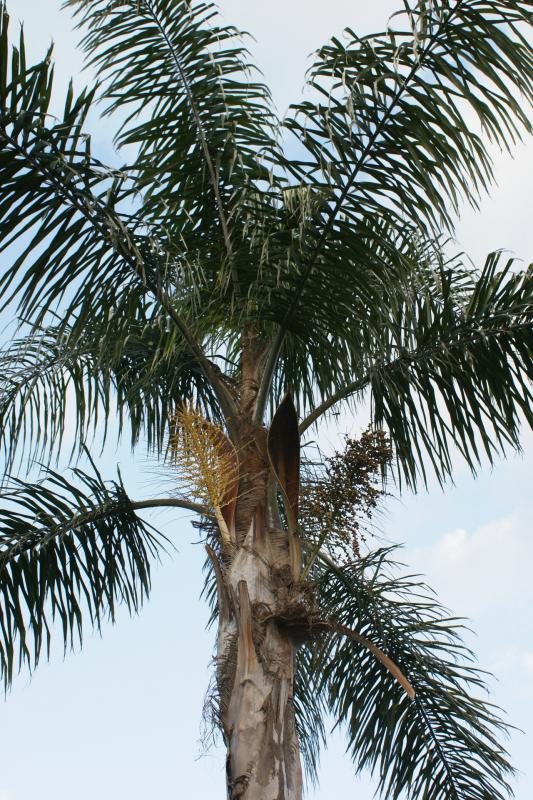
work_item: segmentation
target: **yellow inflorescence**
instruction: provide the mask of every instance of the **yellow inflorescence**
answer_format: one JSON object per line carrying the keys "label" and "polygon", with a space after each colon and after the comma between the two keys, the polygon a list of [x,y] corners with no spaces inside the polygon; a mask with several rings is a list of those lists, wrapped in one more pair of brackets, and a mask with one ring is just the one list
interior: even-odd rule
{"label": "yellow inflorescence", "polygon": [[231,497],[239,478],[239,465],[235,449],[221,429],[207,420],[190,406],[184,406],[175,416],[171,424],[170,447],[170,461],[179,471],[181,480],[188,492],[216,511],[221,509],[231,501]]}

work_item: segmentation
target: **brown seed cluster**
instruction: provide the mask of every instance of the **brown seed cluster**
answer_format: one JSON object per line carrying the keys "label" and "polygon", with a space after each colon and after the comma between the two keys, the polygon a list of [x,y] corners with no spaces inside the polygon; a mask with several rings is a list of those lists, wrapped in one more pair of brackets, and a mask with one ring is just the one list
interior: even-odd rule
{"label": "brown seed cluster", "polygon": [[385,468],[392,458],[391,444],[384,432],[367,430],[357,439],[346,437],[344,450],[336,452],[311,471],[308,480],[302,483],[302,491],[300,503],[300,528],[305,538],[312,545],[319,545],[335,558],[349,561],[360,555],[360,546],[368,529],[368,524],[384,491],[382,478]]}

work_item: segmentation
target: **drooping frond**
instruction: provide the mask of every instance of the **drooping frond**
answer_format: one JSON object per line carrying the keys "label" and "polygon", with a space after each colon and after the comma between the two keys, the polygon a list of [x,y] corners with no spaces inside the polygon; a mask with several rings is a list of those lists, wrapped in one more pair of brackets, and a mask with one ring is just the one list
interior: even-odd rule
{"label": "drooping frond", "polygon": [[361,355],[368,351],[386,319],[387,309],[384,300],[388,291],[392,296],[395,289],[400,293],[411,283],[420,281],[419,272],[428,270],[428,263],[441,260],[438,243],[421,239],[408,231],[399,233],[387,223],[374,221],[358,226],[355,235],[356,241],[338,245],[335,260],[312,272],[308,280],[305,301],[292,306],[306,264],[297,258],[297,244],[290,264],[281,264],[279,282],[269,290],[261,309],[262,314],[286,332],[275,364],[269,397],[272,410],[280,401],[289,386],[301,413],[315,403],[317,397],[323,398],[348,382],[360,365]]}
{"label": "drooping frond", "polygon": [[[115,209],[126,190],[121,174],[106,168],[92,157],[90,138],[83,134],[83,125],[94,98],[94,90],[75,97],[71,88],[68,93],[62,118],[54,119],[50,112],[53,71],[50,51],[44,61],[33,67],[27,65],[23,36],[9,59],[8,16],[3,5],[0,11],[0,35],[3,57],[0,74],[0,235],[3,258],[12,262],[10,267],[3,270],[0,286],[4,304],[17,298],[17,311],[26,319],[39,323],[47,311],[62,303],[82,311],[80,318],[81,325],[90,308],[110,307],[114,299],[130,290],[141,278],[142,264],[132,244],[130,255],[126,255],[129,237]],[[17,252],[13,251],[12,243],[17,243]]]}
{"label": "drooping frond", "polygon": [[76,483],[53,471],[46,471],[45,481],[34,484],[15,479],[0,498],[0,668],[6,686],[11,682],[14,672],[24,664],[31,668],[37,665],[44,649],[49,655],[52,635],[57,630],[65,649],[81,640],[85,620],[98,627],[104,618],[114,619],[117,605],[123,602],[132,613],[139,609],[150,587],[150,563],[164,543],[163,538],[137,515],[120,479],[106,484],[94,466],[91,473],[76,469],[72,471]]}
{"label": "drooping frond", "polygon": [[[231,403],[189,325],[191,288],[151,231],[138,231],[130,217],[122,215],[119,206],[131,200],[132,185],[123,174],[104,167],[91,156],[91,139],[83,133],[82,126],[93,100],[94,90],[75,98],[70,89],[62,119],[54,121],[49,112],[53,72],[49,57],[34,67],[27,67],[23,36],[9,61],[8,16],[3,5],[0,10],[0,41],[5,57],[2,62],[0,80],[0,252],[11,262],[0,278],[4,307],[8,304],[29,324],[39,326],[51,312],[59,311],[63,320],[71,325],[72,335],[81,333],[94,316],[112,315],[119,306],[123,315],[131,315],[150,298],[162,308],[185,342],[190,355],[210,382],[228,416],[232,414]],[[168,294],[169,271],[173,297]]]}
{"label": "drooping frond", "polygon": [[269,90],[255,79],[239,30],[221,23],[214,3],[185,0],[120,0],[111,4],[104,0],[68,0],[86,31],[82,44],[102,83],[101,94],[107,103],[107,113],[124,110],[127,114],[118,137],[118,145],[132,145],[137,149],[131,167],[145,196],[140,216],[164,228],[176,244],[180,242],[193,260],[197,250],[209,257],[214,278],[218,269],[224,281],[233,279],[234,291],[239,294],[241,278],[239,250],[250,238],[244,229],[254,221],[258,224],[257,213],[268,214],[269,204],[261,202],[258,186],[266,199],[272,182],[271,163],[279,161],[276,127]]}
{"label": "drooping frond", "polygon": [[[0,440],[11,463],[18,446],[34,457],[63,443],[69,399],[75,408],[77,448],[112,419],[158,451],[167,442],[178,480],[201,502],[167,498],[150,502],[155,506],[173,504],[203,514],[209,560],[206,593],[215,616],[225,545],[237,546],[232,520],[239,491],[239,455],[223,431],[238,440],[249,409],[239,388],[251,338],[250,396],[260,382],[254,418],[258,428],[288,390],[298,403],[275,417],[266,445],[286,501],[284,511],[294,549],[299,508],[306,567],[302,579],[298,555],[290,599],[273,609],[271,620],[292,635],[310,635],[297,653],[295,706],[302,751],[312,774],[316,767],[327,712],[346,728],[356,768],[376,771],[383,797],[434,800],[503,800],[511,770],[495,737],[506,728],[487,704],[473,696],[484,686],[458,636],[459,628],[414,579],[397,579],[389,551],[376,552],[354,563],[333,564],[347,533],[359,545],[353,481],[361,481],[371,504],[369,471],[330,472],[338,494],[317,496],[310,512],[298,495],[298,415],[304,430],[338,402],[370,395],[374,424],[390,433],[400,473],[413,486],[430,464],[442,481],[451,471],[451,447],[456,444],[472,468],[508,445],[517,447],[519,414],[533,426],[533,273],[517,274],[495,254],[479,275],[442,255],[441,230],[450,230],[462,200],[475,204],[492,179],[489,143],[509,148],[530,126],[527,107],[533,97],[533,59],[523,31],[531,19],[531,0],[413,0],[382,35],[360,38],[352,32],[321,49],[309,76],[313,99],[293,107],[285,127],[297,138],[297,161],[281,155],[270,95],[250,71],[239,32],[220,22],[213,4],[197,0],[66,0],[86,32],[82,44],[101,81],[100,89],[67,96],[63,115],[52,118],[50,55],[38,66],[27,67],[23,40],[9,55],[5,7],[0,17],[0,252],[7,261],[0,277],[0,291],[31,334],[0,354]],[[0,664],[6,685],[21,665],[35,666],[58,621],[66,648],[81,637],[85,616],[96,626],[122,602],[136,611],[149,587],[149,565],[161,542],[135,512],[151,504],[129,500],[121,481],[106,484],[99,474],[74,470],[75,481],[49,471],[41,484],[12,480],[0,511]],[[122,125],[116,140],[131,163],[119,171],[102,166],[83,127],[98,94]]]}
{"label": "drooping frond", "polygon": [[319,50],[308,80],[317,97],[295,106],[286,123],[308,151],[296,174],[316,184],[326,196],[308,259],[316,259],[319,252],[334,257],[333,241],[344,239],[361,219],[377,216],[395,219],[399,225],[426,226],[435,232],[452,225],[462,197],[474,203],[493,177],[488,143],[509,147],[532,127],[528,109],[533,99],[533,56],[527,38],[527,28],[532,20],[529,0],[416,0],[392,17],[386,32],[359,37],[352,29],[345,30],[345,41],[336,38]]}
{"label": "drooping frond", "polygon": [[394,353],[394,358],[375,363],[368,372],[375,425],[387,427],[395,443],[396,453],[407,480],[414,483],[418,469],[424,478],[424,453],[428,455],[439,478],[451,474],[450,444],[454,443],[473,470],[484,455],[490,461],[507,447],[520,448],[521,415],[531,427],[533,419],[533,272],[515,273],[510,259],[501,267],[502,255],[497,253],[489,256],[482,273],[459,298],[454,294],[452,274],[443,273],[439,293],[420,292],[408,302],[398,305],[394,315],[396,331],[386,335],[385,352]]}
{"label": "drooping frond", "polygon": [[301,754],[307,780],[314,785],[319,783],[318,772],[321,748],[327,743],[326,723],[327,713],[327,704],[323,693],[312,691],[312,686],[309,682],[313,675],[313,663],[314,655],[311,648],[306,646],[301,646],[298,650],[295,661],[294,696],[293,701],[294,705],[296,726]]}
{"label": "drooping frond", "polygon": [[423,281],[384,293],[381,330],[370,340],[360,367],[345,386],[325,399],[302,425],[303,430],[337,402],[369,392],[375,425],[388,431],[393,441],[400,471],[409,483],[415,484],[418,478],[426,479],[428,461],[441,481],[451,474],[451,448],[455,445],[473,470],[484,456],[490,461],[507,446],[519,448],[520,415],[533,425],[533,272],[515,272],[511,258],[502,265],[502,253],[493,253],[488,259],[480,276],[442,268],[418,277]]}
{"label": "drooping frond", "polygon": [[[508,778],[513,773],[498,739],[508,730],[491,704],[477,696],[486,689],[482,674],[472,663],[472,655],[460,639],[461,623],[448,617],[425,585],[412,577],[400,577],[390,548],[370,553],[351,565],[336,567],[326,558],[313,572],[320,607],[325,614],[376,643],[401,669],[417,692],[413,701],[371,652],[353,640],[332,634],[305,645],[299,653],[296,710],[311,702],[311,709],[328,709],[336,722],[345,730],[356,771],[368,768],[378,777],[380,796],[391,800],[401,797],[430,800],[503,800],[509,796]],[[322,736],[320,724],[313,724],[307,734],[316,750]]]}
{"label": "drooping frond", "polygon": [[[144,435],[149,449],[162,453],[168,434],[168,427],[173,414],[185,403],[194,401],[209,417],[217,416],[218,406],[213,390],[202,371],[190,357],[176,331],[163,316],[146,316],[139,306],[136,314],[121,314],[120,305],[115,313],[104,319],[93,318],[76,337],[68,325],[43,328],[13,342],[0,351],[0,444],[9,470],[17,458],[48,460],[60,449],[66,435],[74,451],[79,450],[97,430],[104,442],[110,432],[119,439],[125,428],[134,444]],[[108,424],[111,418],[114,424],[111,429]]]}

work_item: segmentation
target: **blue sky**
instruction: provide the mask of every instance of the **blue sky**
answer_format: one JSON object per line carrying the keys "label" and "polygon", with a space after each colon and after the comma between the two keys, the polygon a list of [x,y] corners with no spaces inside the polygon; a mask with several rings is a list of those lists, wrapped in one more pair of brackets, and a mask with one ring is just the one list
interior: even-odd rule
{"label": "blue sky", "polygon": [[[185,514],[166,510],[151,518],[173,541],[178,551],[154,569],[152,598],[139,617],[131,619],[123,612],[116,626],[104,629],[102,637],[88,634],[82,652],[63,657],[59,651],[30,678],[21,675],[0,711],[0,800],[109,800],[157,798],[163,800],[192,796],[201,800],[224,796],[223,753],[215,748],[201,756],[200,725],[203,697],[208,681],[213,638],[205,629],[208,614],[200,600],[202,550]],[[514,763],[522,772],[516,784],[516,800],[533,798],[533,770],[528,771],[528,756],[533,744],[533,644],[531,614],[533,591],[530,575],[533,556],[531,475],[533,463],[533,434],[524,433],[524,453],[483,471],[475,481],[458,459],[455,486],[389,500],[380,525],[386,541],[405,542],[404,560],[427,577],[453,612],[470,618],[477,635],[470,640],[484,667],[495,673],[492,700],[508,710],[510,722],[524,730],[509,742]],[[362,4],[349,0],[283,0],[270,0],[269,4],[242,0],[221,0],[223,12],[229,21],[255,34],[254,56],[272,90],[281,112],[300,93],[308,53],[348,25],[363,33],[380,28],[401,3],[382,0]],[[497,155],[497,185],[478,213],[466,209],[457,231],[458,244],[479,264],[490,250],[503,246],[526,260],[533,251],[533,235],[529,205],[532,146],[519,148],[514,159]],[[60,12],[58,0],[11,0],[8,5],[12,18],[23,19],[31,54],[40,55],[53,37],[56,45],[58,95],[62,94],[71,73],[79,78],[80,64],[68,12]],[[338,795],[368,800],[374,795],[370,779],[355,779],[339,737],[334,736],[323,758],[320,788],[307,796],[319,800]],[[133,497],[149,496],[157,480],[155,465],[132,459],[126,447],[105,450],[101,470],[111,478],[118,461]],[[95,128],[96,147],[110,141],[112,129],[108,121]],[[343,416],[338,424],[340,431],[358,432],[365,422]],[[334,442],[338,432],[329,426],[323,443]]]}

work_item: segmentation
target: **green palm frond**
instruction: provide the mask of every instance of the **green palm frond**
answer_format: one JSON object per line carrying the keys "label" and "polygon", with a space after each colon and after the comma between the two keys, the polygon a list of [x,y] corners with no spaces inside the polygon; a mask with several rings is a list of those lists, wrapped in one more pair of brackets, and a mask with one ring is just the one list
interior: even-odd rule
{"label": "green palm frond", "polygon": [[393,16],[386,32],[361,37],[347,28],[345,43],[336,38],[319,50],[309,75],[309,84],[317,94],[317,103],[310,100],[295,106],[286,123],[305,146],[308,155],[297,174],[315,182],[328,196],[328,205],[322,212],[324,225],[319,227],[319,250],[325,243],[324,237],[334,236],[363,216],[384,216],[439,231],[443,223],[450,228],[462,196],[473,202],[493,178],[487,141],[507,148],[532,128],[527,109],[533,99],[533,55],[524,33],[532,18],[529,0],[440,0],[430,3],[422,1],[405,4],[405,10]]}
{"label": "green palm frond", "polygon": [[[6,58],[2,62],[0,80],[0,252],[12,262],[0,278],[0,286],[5,306],[11,302],[26,322],[38,326],[60,308],[62,320],[78,335],[95,315],[113,314],[117,308],[134,318],[137,307],[155,301],[179,332],[190,355],[212,385],[227,417],[234,415],[231,399],[191,329],[197,293],[191,275],[202,271],[166,252],[164,244],[167,238],[140,224],[132,215],[132,184],[125,174],[104,167],[91,156],[91,138],[83,133],[82,126],[94,98],[94,90],[75,99],[71,89],[67,97],[63,118],[55,123],[49,112],[53,72],[49,56],[37,66],[27,68],[23,37],[9,60],[8,16],[3,5],[0,11],[0,38]],[[208,326],[212,319],[207,313],[202,321]],[[14,242],[23,249],[14,252],[11,246]]]}
{"label": "green palm frond", "polygon": [[[361,356],[370,349],[387,321],[387,308],[383,297],[404,292],[406,287],[425,281],[427,272],[445,260],[440,242],[417,237],[410,231],[399,232],[386,222],[375,221],[356,227],[354,242],[339,245],[335,259],[312,273],[308,280],[305,301],[291,308],[305,265],[280,266],[280,285],[271,287],[260,311],[281,329],[287,314],[291,312],[283,342],[275,368],[269,397],[271,406],[275,408],[283,395],[284,387],[290,386],[302,413],[316,402],[315,397],[323,398],[351,381],[361,362]],[[461,266],[454,258],[454,270]]]}
{"label": "green palm frond", "polygon": [[386,352],[394,354],[394,359],[386,358],[386,363],[377,363],[368,371],[375,425],[387,427],[396,444],[396,453],[407,480],[415,483],[415,473],[419,470],[425,480],[424,452],[428,455],[433,469],[441,479],[451,473],[450,444],[454,443],[473,471],[484,455],[490,462],[508,446],[519,449],[521,417],[531,426],[533,419],[533,272],[513,273],[511,258],[502,266],[502,254],[490,255],[482,272],[463,297],[457,298],[452,291],[453,275],[443,273],[440,293],[420,293],[411,302],[399,307],[395,322],[396,333],[387,337]]}
{"label": "green palm frond", "polygon": [[192,259],[197,250],[210,255],[219,270],[227,262],[226,276],[232,273],[236,291],[240,284],[238,249],[250,239],[244,230],[260,212],[265,216],[271,204],[261,201],[257,186],[261,183],[263,200],[267,200],[273,181],[272,164],[280,161],[277,139],[277,125],[268,88],[255,80],[241,32],[220,22],[214,3],[185,0],[121,0],[110,5],[106,0],[67,0],[87,32],[81,42],[102,83],[100,93],[107,103],[107,114],[123,110],[127,115],[117,138],[118,145],[132,145],[138,150],[131,167],[144,196],[141,219],[157,223],[176,242],[180,240]]}
{"label": "green palm frond", "polygon": [[[483,674],[472,662],[472,655],[461,639],[461,622],[449,618],[425,585],[413,577],[399,577],[392,549],[380,549],[349,565],[337,568],[328,558],[316,567],[313,576],[322,613],[361,634],[380,647],[401,669],[417,692],[413,701],[368,650],[351,639],[331,633],[300,649],[296,709],[326,707],[346,733],[356,771],[368,768],[378,777],[380,796],[392,800],[401,797],[430,800],[502,800],[507,797],[512,770],[498,739],[508,730],[492,705],[477,696],[486,690]],[[317,722],[307,731],[314,749],[319,747],[323,732]]]}
{"label": "green palm frond", "polygon": [[[504,800],[512,769],[498,741],[508,730],[495,709],[477,696],[486,686],[460,636],[461,624],[448,616],[416,577],[399,577],[392,550],[385,548],[361,557],[361,533],[383,491],[374,485],[393,448],[400,479],[414,487],[433,470],[442,482],[451,474],[453,446],[472,468],[510,447],[519,448],[519,420],[533,427],[533,271],[519,271],[498,252],[478,271],[446,255],[457,212],[464,201],[475,205],[492,180],[491,146],[509,149],[531,126],[533,55],[524,35],[531,18],[531,0],[406,0],[385,33],[360,38],[352,30],[319,50],[308,78],[312,97],[292,107],[283,131],[296,139],[297,159],[284,156],[270,93],[256,77],[241,32],[223,23],[210,0],[65,0],[84,30],[82,45],[100,83],[76,96],[70,87],[60,117],[53,116],[51,51],[37,66],[27,65],[24,40],[10,50],[7,11],[0,0],[0,310],[12,310],[20,321],[16,338],[0,352],[0,446],[11,471],[18,458],[43,461],[43,480],[33,483],[12,477],[0,497],[0,671],[7,687],[21,666],[33,668],[50,649],[56,626],[65,649],[79,642],[86,627],[114,617],[119,603],[137,612],[150,587],[150,565],[165,542],[136,512],[170,504],[199,513],[208,553],[205,593],[215,620],[221,576],[230,566],[209,508],[190,499],[130,500],[120,478],[106,483],[94,465],[62,476],[48,466],[67,440],[67,420],[72,420],[73,458],[86,451],[88,438],[129,435],[161,455],[177,409],[191,408],[191,418],[214,420],[227,452],[245,452],[240,478],[268,485],[257,508],[270,507],[261,530],[278,529],[297,506],[296,488],[279,516],[270,480],[292,474],[298,449],[295,415],[265,437],[265,419],[289,390],[297,401],[302,433],[338,403],[370,399],[375,429],[316,469],[314,485],[299,505],[305,572],[274,596],[294,595],[293,618],[281,601],[267,618],[303,645],[297,651],[294,706],[303,757],[314,780],[328,714],[345,730],[356,769],[371,768],[387,800]],[[115,141],[130,162],[120,170],[104,166],[94,155],[85,122],[98,97],[119,127]],[[257,496],[252,485],[238,515],[244,520]],[[276,447],[290,434],[290,453]]]}
{"label": "green palm frond", "polygon": [[485,456],[491,461],[508,446],[519,448],[520,417],[533,424],[533,272],[515,272],[512,259],[503,260],[502,253],[493,253],[480,274],[440,268],[421,276],[424,282],[406,286],[399,292],[397,286],[382,296],[385,315],[380,317],[381,329],[368,344],[362,365],[351,381],[323,401],[301,426],[303,430],[336,402],[363,394],[368,389],[372,403],[374,424],[388,430],[394,443],[401,474],[413,485],[419,477],[426,481],[429,463],[441,481],[451,474],[451,446],[456,446],[473,470]]}
{"label": "green palm frond", "polygon": [[[17,298],[17,309],[25,319],[40,322],[48,311],[61,303],[83,312],[79,321],[81,325],[89,308],[110,307],[117,296],[122,296],[138,283],[143,269],[115,206],[128,194],[122,174],[105,167],[91,156],[91,139],[83,133],[83,125],[94,98],[94,89],[75,97],[71,87],[67,96],[62,118],[56,120],[50,112],[53,72],[49,53],[44,61],[32,67],[27,65],[23,36],[9,59],[8,16],[3,6],[0,10],[0,35],[2,51],[5,55],[0,70],[0,181],[1,185],[0,224],[1,251],[4,261],[11,260],[11,266],[3,271],[0,286],[4,305]],[[14,251],[12,246],[15,241],[22,250]]]}
{"label": "green palm frond", "polygon": [[290,300],[281,305],[280,326],[263,379],[262,396],[275,372],[275,365],[302,309],[323,298],[324,285],[344,269],[343,285],[361,280],[357,255],[361,250],[361,233],[377,221],[428,238],[452,228],[463,198],[475,205],[492,180],[492,163],[489,147],[495,144],[509,149],[523,133],[531,131],[529,111],[533,97],[533,54],[524,34],[532,20],[529,0],[440,0],[430,3],[418,0],[393,17],[387,32],[361,37],[347,29],[345,43],[336,38],[320,50],[308,76],[312,98],[293,106],[285,123],[305,152],[300,158],[285,161],[300,191],[316,198],[309,207],[303,231],[299,237],[290,277]]}
{"label": "green palm frond", "polygon": [[[28,336],[15,340],[0,351],[0,446],[10,470],[16,459],[49,460],[61,448],[68,419],[68,434],[73,437],[73,449],[78,452],[97,431],[104,443],[110,433],[119,440],[126,429],[134,446],[142,435],[151,451],[162,452],[168,437],[168,422],[182,403],[193,402],[210,418],[219,416],[217,399],[203,372],[191,358],[177,332],[164,317],[144,314],[140,307],[132,320],[132,314],[122,314],[120,305],[113,315],[99,321],[96,314],[79,335],[73,335],[70,327],[65,324],[36,329]],[[111,418],[114,422],[111,430],[108,424]]]}
{"label": "green palm frond", "polygon": [[314,692],[314,655],[311,647],[301,646],[298,651],[295,663],[295,685],[293,701],[294,705],[296,725],[301,754],[307,780],[313,785],[318,785],[318,771],[321,749],[327,742],[326,724],[328,708],[324,692]]}
{"label": "green palm frond", "polygon": [[150,563],[164,544],[164,538],[137,516],[120,478],[110,483],[105,483],[95,466],[91,473],[78,469],[71,470],[76,483],[53,471],[47,470],[44,481],[34,484],[15,479],[0,497],[0,671],[6,686],[11,682],[14,672],[25,664],[31,669],[38,664],[44,648],[48,655],[55,625],[66,649],[82,639],[85,615],[96,628],[104,618],[114,619],[117,605],[123,602],[132,614],[139,609],[150,588]]}
{"label": "green palm frond", "polygon": [[95,417],[97,408],[101,407],[105,418],[109,413],[109,393],[95,365],[92,353],[86,351],[79,342],[70,346],[65,330],[51,328],[36,331],[27,337],[14,341],[0,351],[0,442],[8,472],[12,469],[18,454],[20,460],[26,456],[30,464],[34,459],[50,458],[63,441],[69,407],[75,415],[74,431],[76,444],[84,442],[87,434],[87,418]]}

